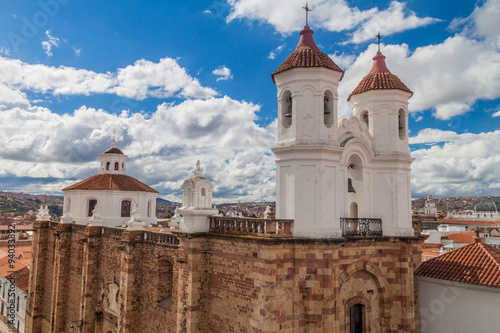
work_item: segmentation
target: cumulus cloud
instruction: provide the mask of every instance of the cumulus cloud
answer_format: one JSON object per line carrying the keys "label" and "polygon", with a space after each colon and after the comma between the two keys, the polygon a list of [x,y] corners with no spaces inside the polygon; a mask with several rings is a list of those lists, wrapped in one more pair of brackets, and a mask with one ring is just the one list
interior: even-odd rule
{"label": "cumulus cloud", "polygon": [[278,54],[279,55],[282,52],[286,45],[287,44],[282,44],[275,49],[269,53],[268,59],[270,59],[274,60]]}
{"label": "cumulus cloud", "polygon": [[492,117],[500,117],[500,110],[492,114]]}
{"label": "cumulus cloud", "polygon": [[438,196],[457,196],[466,193],[470,195],[486,195],[495,193],[494,189],[500,182],[500,175],[497,171],[497,167],[500,162],[500,130],[477,134],[468,133],[458,134],[452,131],[444,131],[436,129],[426,129],[421,131],[414,137],[410,137],[410,143],[430,145],[430,147],[412,151],[412,156],[417,159],[412,163],[412,196],[421,197],[431,193]]}
{"label": "cumulus cloud", "polygon": [[45,33],[48,39],[49,40],[42,41],[42,46],[46,54],[50,57],[53,55],[52,52],[52,47],[59,47],[59,43],[61,42],[60,38],[54,37],[51,35],[51,31],[49,30],[48,29]]}
{"label": "cumulus cloud", "polygon": [[[315,26],[332,31],[352,31],[349,43],[359,43],[373,38],[374,31],[381,31],[387,35],[427,25],[437,21],[436,19],[428,17],[420,18],[412,11],[407,10],[404,2],[392,1],[388,8],[381,10],[377,8],[362,10],[356,7],[351,7],[345,0],[313,0],[309,2],[311,9],[310,20]],[[244,18],[269,23],[280,33],[285,34],[299,30],[304,22],[303,12],[297,9],[305,4],[299,0],[277,0],[273,1],[259,0],[227,0],[231,7],[231,11],[226,20],[230,21]]]}
{"label": "cumulus cloud", "polygon": [[[72,183],[96,173],[98,166],[98,155],[107,148],[114,133],[122,150],[129,156],[128,173],[164,193],[169,193],[168,199],[179,201],[182,195],[180,185],[189,175],[197,159],[201,160],[205,175],[211,179],[217,187],[214,196],[217,200],[238,200],[247,201],[264,199],[273,200],[275,191],[274,170],[275,165],[270,150],[275,141],[275,129],[273,125],[262,127],[255,123],[260,106],[223,97],[203,100],[187,100],[179,104],[160,104],[155,111],[148,115],[124,112],[116,114],[83,106],[70,114],[59,115],[46,108],[38,107],[21,108],[17,107],[0,112],[0,142],[6,143],[0,147],[0,177],[4,180],[9,177],[25,178],[29,177],[40,182],[48,189]],[[25,186],[14,190],[23,191]]]}
{"label": "cumulus cloud", "polygon": [[25,90],[56,95],[88,95],[96,93],[116,94],[116,95],[140,100],[150,97],[166,98],[176,96],[187,98],[208,98],[218,95],[216,91],[208,87],[203,87],[197,79],[190,76],[185,68],[181,67],[174,58],[163,58],[157,63],[142,59],[138,60],[132,65],[118,69],[116,73],[97,73],[92,71],[63,66],[55,67],[38,64],[30,64],[14,59],[5,58],[0,56],[0,84],[14,89]]}
{"label": "cumulus cloud", "polygon": [[218,76],[217,81],[224,80],[232,79],[233,77],[232,73],[231,75],[231,70],[225,66],[221,66],[211,72],[217,76]]}
{"label": "cumulus cloud", "polygon": [[[419,111],[434,109],[436,118],[445,119],[468,112],[472,104],[479,99],[488,99],[492,100],[500,97],[500,52],[488,42],[480,42],[458,34],[438,44],[420,47],[411,52],[407,44],[397,45],[383,45],[382,50],[386,58],[386,62],[391,72],[399,77],[414,93],[410,101],[410,111]],[[354,89],[361,80],[369,71],[373,62],[372,57],[377,53],[377,45],[371,44],[366,51],[361,53],[355,61],[346,71],[345,76],[339,88],[340,100],[344,100]],[[347,103],[343,102],[344,115],[349,107]]]}

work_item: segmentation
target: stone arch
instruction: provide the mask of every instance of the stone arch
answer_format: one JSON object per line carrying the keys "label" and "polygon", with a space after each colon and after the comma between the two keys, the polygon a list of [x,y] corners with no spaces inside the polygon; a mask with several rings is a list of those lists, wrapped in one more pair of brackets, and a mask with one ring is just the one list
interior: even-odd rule
{"label": "stone arch", "polygon": [[391,300],[392,298],[390,286],[378,267],[366,261],[360,260],[348,266],[339,276],[339,283],[340,289],[339,294],[342,300],[342,304],[339,309],[339,314],[340,326],[341,331],[348,331],[349,323],[349,309],[355,304],[362,304],[365,306],[366,324],[366,332],[374,332],[383,331],[383,327],[387,327],[390,320]]}

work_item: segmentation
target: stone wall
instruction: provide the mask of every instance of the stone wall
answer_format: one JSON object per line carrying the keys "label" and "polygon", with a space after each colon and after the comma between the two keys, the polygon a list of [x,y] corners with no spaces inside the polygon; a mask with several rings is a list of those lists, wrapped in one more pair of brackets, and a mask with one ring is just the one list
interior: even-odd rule
{"label": "stone wall", "polygon": [[[68,332],[72,323],[76,332],[115,333],[172,332],[345,332],[349,330],[349,308],[355,304],[363,304],[363,315],[366,332],[419,332],[418,302],[413,273],[421,258],[421,239],[417,237],[373,237],[369,238],[320,240],[216,234],[212,233],[175,233],[170,235],[101,227],[88,227],[36,221],[35,226],[32,273],[27,318],[28,332]],[[162,301],[170,289],[171,299]]]}

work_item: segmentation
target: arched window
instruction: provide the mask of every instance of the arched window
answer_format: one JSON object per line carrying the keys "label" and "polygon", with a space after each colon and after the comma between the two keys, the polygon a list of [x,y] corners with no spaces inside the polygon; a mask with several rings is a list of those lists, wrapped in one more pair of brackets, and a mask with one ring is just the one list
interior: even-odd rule
{"label": "arched window", "polygon": [[114,170],[116,170],[116,172],[119,168],[119,163],[117,162],[115,162]]}
{"label": "arched window", "polygon": [[121,217],[130,217],[131,210],[131,202],[128,200],[123,200],[121,204]]}
{"label": "arched window", "polygon": [[286,91],[283,93],[282,102],[282,125],[286,128],[290,127],[292,123],[293,105],[293,101],[292,96],[290,91]]}
{"label": "arched window", "polygon": [[333,94],[330,90],[326,90],[324,94],[323,100],[324,104],[324,122],[325,126],[329,128],[332,126],[334,118],[334,113],[333,106],[334,98]]}
{"label": "arched window", "polygon": [[107,162],[106,165],[106,170],[109,170],[110,166],[110,162]]}
{"label": "arched window", "polygon": [[362,123],[363,121],[367,126],[369,129],[369,119],[368,112],[367,110],[363,110],[360,115],[360,119]]}
{"label": "arched window", "polygon": [[92,216],[92,213],[95,208],[95,207],[97,204],[97,200],[93,199],[92,199],[88,201],[88,212],[87,216]]}
{"label": "arched window", "polygon": [[157,294],[156,300],[159,307],[168,310],[170,310],[172,306],[172,295],[173,273],[173,264],[170,260],[165,257],[159,259],[158,271],[157,276],[157,284],[156,288]]}
{"label": "arched window", "polygon": [[[17,296],[17,300],[16,309],[17,313],[19,310],[19,305],[20,301],[19,296]],[[18,325],[19,327],[19,323],[18,321]]]}
{"label": "arched window", "polygon": [[406,135],[405,122],[406,122],[405,115],[405,111],[402,109],[400,109],[398,115],[398,122],[399,134],[399,138],[402,140],[404,140]]}
{"label": "arched window", "polygon": [[151,217],[151,201],[152,200],[148,201],[147,213],[147,217]]}
{"label": "arched window", "polygon": [[122,163],[122,171],[124,168],[124,163]]}
{"label": "arched window", "polygon": [[352,333],[363,333],[364,331],[364,324],[363,320],[364,314],[364,305],[362,304],[356,304],[350,307],[350,320],[349,324],[350,328],[349,332]]}

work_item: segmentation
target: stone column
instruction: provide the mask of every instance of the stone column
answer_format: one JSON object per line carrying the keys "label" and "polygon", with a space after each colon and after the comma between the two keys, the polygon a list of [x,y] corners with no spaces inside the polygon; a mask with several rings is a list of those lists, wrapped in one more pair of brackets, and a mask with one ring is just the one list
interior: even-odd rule
{"label": "stone column", "polygon": [[43,308],[43,301],[44,297],[50,297],[50,295],[45,295],[43,287],[47,265],[47,248],[49,245],[49,234],[50,230],[48,221],[34,221],[33,226],[34,232],[32,240],[32,264],[30,272],[30,276],[26,314],[26,318],[25,322],[26,328],[26,332],[35,333],[42,332]]}
{"label": "stone column", "polygon": [[51,317],[51,324],[52,332],[63,333],[67,332],[70,324],[66,322],[65,317],[67,294],[68,290],[67,289],[67,273],[69,270],[71,251],[71,233],[72,224],[62,224],[58,223],[55,235],[54,264],[53,287]]}

